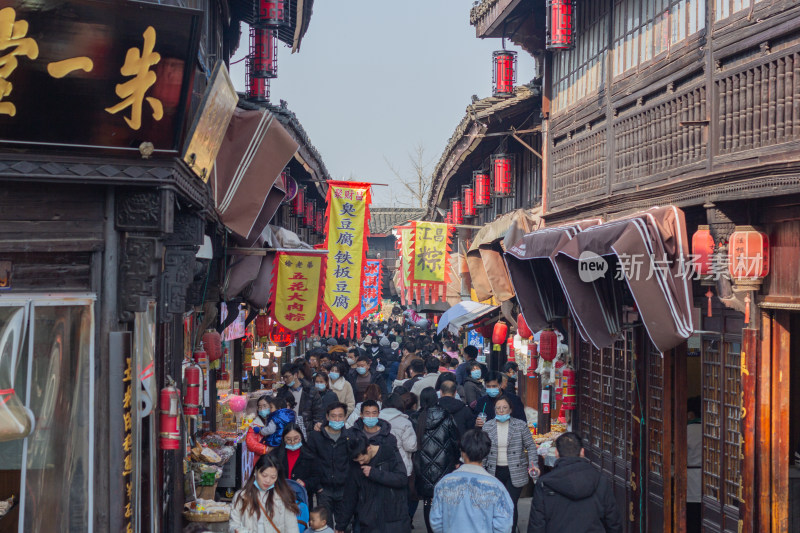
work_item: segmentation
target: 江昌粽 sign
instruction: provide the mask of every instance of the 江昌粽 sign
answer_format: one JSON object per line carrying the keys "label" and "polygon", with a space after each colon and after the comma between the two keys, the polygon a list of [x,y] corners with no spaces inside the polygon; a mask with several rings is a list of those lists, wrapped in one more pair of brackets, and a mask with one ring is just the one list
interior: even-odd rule
{"label": "\u6c5f\u660c\u7cbd sign", "polygon": [[0,143],[38,144],[97,148],[136,149],[144,142],[152,143],[155,150],[177,151],[181,146],[197,51],[200,11],[138,2],[100,2],[81,0],[35,3],[13,0],[0,7]]}

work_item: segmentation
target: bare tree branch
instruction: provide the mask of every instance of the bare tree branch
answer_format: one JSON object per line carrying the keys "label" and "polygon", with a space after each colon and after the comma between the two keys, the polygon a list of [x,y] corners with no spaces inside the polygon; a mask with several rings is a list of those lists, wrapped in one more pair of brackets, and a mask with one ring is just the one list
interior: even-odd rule
{"label": "bare tree branch", "polygon": [[420,208],[424,208],[427,197],[431,188],[431,181],[432,177],[429,168],[433,160],[426,161],[425,154],[425,149],[422,143],[417,143],[408,155],[411,171],[409,177],[405,177],[384,155],[384,159],[391,172],[405,188],[409,193],[414,204]]}

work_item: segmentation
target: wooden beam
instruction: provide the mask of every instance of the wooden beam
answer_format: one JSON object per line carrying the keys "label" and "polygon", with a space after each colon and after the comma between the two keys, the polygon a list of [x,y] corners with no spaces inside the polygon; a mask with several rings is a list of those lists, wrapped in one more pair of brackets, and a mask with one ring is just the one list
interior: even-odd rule
{"label": "wooden beam", "polygon": [[[687,466],[687,440],[687,427],[685,414],[687,409],[688,392],[687,387],[687,344],[684,343],[672,350],[673,382],[672,409],[673,443],[664,442],[665,446],[672,446],[674,457],[674,476],[671,484],[673,493],[672,520],[672,529],[666,529],[666,517],[670,512],[665,503],[665,531],[673,531],[681,533],[686,531]],[[665,479],[665,486],[670,486],[669,482]]]}
{"label": "wooden beam", "polygon": [[299,248],[295,249],[279,248],[239,248],[234,247],[225,249],[228,255],[258,256],[265,256],[269,253],[281,252],[296,253],[327,254],[329,250]]}
{"label": "wooden beam", "polygon": [[755,504],[756,428],[756,383],[758,340],[758,329],[744,328],[743,335],[741,362],[742,411],[742,452],[741,497],[740,518],[743,524],[742,533],[753,533]]}
{"label": "wooden beam", "polygon": [[790,332],[790,314],[785,311],[776,311],[773,323],[772,392],[772,408],[774,416],[772,417],[771,484],[772,497],[771,508],[771,528],[774,533],[788,531],[788,506],[789,488],[788,484],[789,456],[789,406]]}
{"label": "wooden beam", "polygon": [[535,155],[542,161],[543,157],[539,152],[534,149],[519,137],[515,131],[513,134],[512,132],[512,137],[515,139],[526,148]]}
{"label": "wooden beam", "polygon": [[757,387],[756,408],[756,437],[757,459],[756,465],[757,499],[756,513],[757,525],[756,530],[760,533],[770,533],[771,485],[771,462],[770,458],[772,429],[771,424],[771,378],[772,330],[772,317],[770,312],[762,311],[761,316],[761,347],[757,354],[757,372],[756,383]]}

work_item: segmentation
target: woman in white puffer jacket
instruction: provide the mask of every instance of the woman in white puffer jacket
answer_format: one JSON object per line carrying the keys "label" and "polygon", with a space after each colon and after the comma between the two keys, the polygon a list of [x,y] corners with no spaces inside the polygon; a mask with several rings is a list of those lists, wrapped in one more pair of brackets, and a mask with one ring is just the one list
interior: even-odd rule
{"label": "woman in white puffer jacket", "polygon": [[402,412],[404,404],[401,396],[393,393],[388,396],[384,402],[378,418],[388,422],[391,426],[390,430],[391,434],[395,436],[399,452],[409,476],[411,475],[413,469],[412,460],[412,455],[417,449],[417,436],[413,426],[407,415]]}

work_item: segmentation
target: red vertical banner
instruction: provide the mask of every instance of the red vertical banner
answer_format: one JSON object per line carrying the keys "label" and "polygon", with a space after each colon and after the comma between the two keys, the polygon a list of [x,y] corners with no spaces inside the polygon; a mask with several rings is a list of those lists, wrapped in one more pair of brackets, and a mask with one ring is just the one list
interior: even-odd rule
{"label": "red vertical banner", "polygon": [[365,262],[363,280],[363,292],[361,314],[362,317],[366,316],[378,311],[380,307],[381,296],[382,260],[378,259],[370,259]]}
{"label": "red vertical banner", "polygon": [[325,320],[323,327],[326,333],[350,336],[360,336],[361,305],[363,294],[363,277],[367,248],[369,209],[371,198],[370,184],[339,181],[328,181],[325,246],[328,251],[324,289],[323,306]]}

